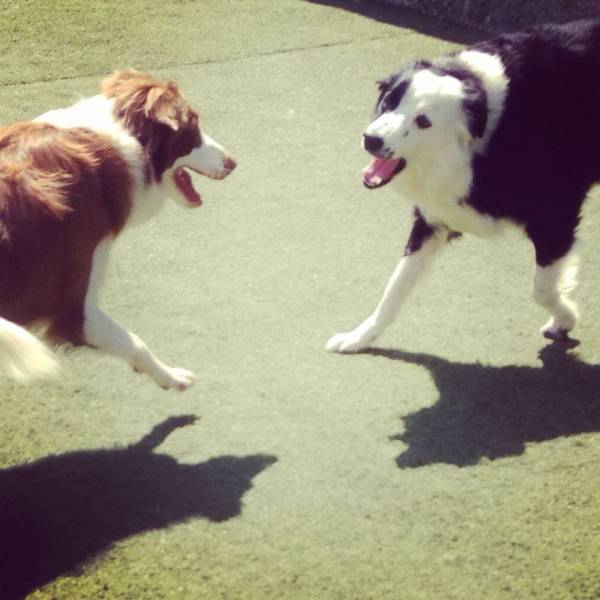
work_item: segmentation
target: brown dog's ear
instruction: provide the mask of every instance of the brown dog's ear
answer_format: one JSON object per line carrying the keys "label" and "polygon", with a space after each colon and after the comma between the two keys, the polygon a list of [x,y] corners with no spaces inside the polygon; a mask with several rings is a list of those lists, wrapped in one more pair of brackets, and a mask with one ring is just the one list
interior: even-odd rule
{"label": "brown dog's ear", "polygon": [[153,124],[161,124],[174,131],[178,131],[183,127],[187,125],[194,113],[174,82],[170,81],[163,83],[156,80],[149,75],[132,69],[115,72],[104,80],[102,84],[102,93],[107,97],[115,101],[115,113],[136,136],[146,139],[148,134],[147,127]]}
{"label": "brown dog's ear", "polygon": [[153,87],[148,92],[144,108],[145,115],[152,120],[168,126],[174,131],[178,131],[182,122],[182,106],[181,97],[172,88],[170,84],[166,87]]}

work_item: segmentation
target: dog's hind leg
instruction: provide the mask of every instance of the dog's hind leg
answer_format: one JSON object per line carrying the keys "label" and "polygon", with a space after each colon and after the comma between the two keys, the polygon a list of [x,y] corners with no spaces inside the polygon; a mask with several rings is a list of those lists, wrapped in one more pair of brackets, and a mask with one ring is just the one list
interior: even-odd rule
{"label": "dog's hind leg", "polygon": [[570,292],[575,288],[577,281],[578,257],[574,247],[574,234],[566,235],[562,243],[557,243],[561,240],[560,236],[553,237],[550,244],[547,239],[532,238],[536,251],[536,265],[533,294],[534,300],[550,313],[550,318],[540,331],[547,338],[556,340],[566,338],[569,332],[574,328],[578,317],[577,306],[569,297]]}
{"label": "dog's hind leg", "polygon": [[331,351],[347,353],[361,351],[370,345],[394,319],[401,306],[419,279],[424,275],[438,251],[448,239],[458,234],[448,234],[447,230],[441,230],[428,224],[417,210],[415,214],[415,221],[403,256],[396,267],[388,282],[383,295],[376,309],[368,318],[352,331],[335,335],[326,343],[326,348]]}
{"label": "dog's hind leg", "polygon": [[576,252],[571,252],[547,266],[536,265],[534,280],[534,300],[549,312],[551,316],[547,323],[540,330],[543,335],[550,339],[564,339],[575,326],[578,316],[576,304],[568,296],[577,284],[576,280],[578,265],[578,258]]}

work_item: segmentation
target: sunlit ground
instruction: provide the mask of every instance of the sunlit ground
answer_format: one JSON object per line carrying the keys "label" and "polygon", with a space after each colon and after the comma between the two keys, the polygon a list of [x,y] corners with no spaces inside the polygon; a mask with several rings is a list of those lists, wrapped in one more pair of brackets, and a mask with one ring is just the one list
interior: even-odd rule
{"label": "sunlit ground", "polygon": [[491,599],[589,600],[599,595],[600,337],[597,193],[583,223],[582,283],[576,294],[582,316],[576,348],[549,347],[537,332],[546,317],[531,299],[533,254],[527,242],[515,233],[491,243],[468,238],[454,244],[373,352],[354,356],[329,355],[323,345],[332,334],[353,327],[372,310],[402,249],[410,221],[410,209],[388,189],[368,193],[359,176],[367,160],[359,141],[376,95],[375,81],[411,57],[436,55],[478,37],[394,11],[349,1],[346,10],[303,0],[170,2],[39,2],[6,3],[0,11],[0,114],[4,122],[27,118],[97,91],[100,76],[118,66],[133,66],[176,80],[202,116],[203,127],[237,157],[239,168],[226,182],[196,181],[206,205],[188,212],[170,206],[153,223],[125,234],[117,246],[102,303],[110,315],[143,337],[164,361],[197,371],[197,385],[185,394],[166,393],[119,362],[84,350],[64,355],[65,376],[59,383],[24,388],[0,382],[0,598],[73,599],[119,598],[412,600]]}

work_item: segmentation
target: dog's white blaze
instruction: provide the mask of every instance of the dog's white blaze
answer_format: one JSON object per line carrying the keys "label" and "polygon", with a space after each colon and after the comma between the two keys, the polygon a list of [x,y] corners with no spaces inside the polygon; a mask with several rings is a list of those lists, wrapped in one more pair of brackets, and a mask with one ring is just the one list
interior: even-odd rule
{"label": "dog's white blaze", "polygon": [[421,98],[433,95],[442,95],[459,98],[462,96],[462,86],[460,81],[453,77],[447,75],[441,76],[426,69],[416,73],[413,77],[414,98],[418,100]]}
{"label": "dog's white blaze", "polygon": [[369,125],[365,131],[367,135],[377,136],[387,140],[390,136],[401,132],[406,119],[405,115],[395,112],[385,112]]}
{"label": "dog's white blaze", "polygon": [[225,162],[228,156],[227,152],[222,146],[204,132],[202,134],[202,143],[198,148],[194,148],[188,155],[178,158],[175,162],[170,170],[173,170],[179,167],[187,167],[197,172],[212,178],[220,179],[225,176],[228,172],[225,166]]}

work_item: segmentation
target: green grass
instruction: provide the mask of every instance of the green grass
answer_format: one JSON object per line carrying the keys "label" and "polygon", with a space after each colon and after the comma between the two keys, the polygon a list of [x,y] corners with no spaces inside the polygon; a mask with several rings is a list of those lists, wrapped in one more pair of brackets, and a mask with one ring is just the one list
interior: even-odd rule
{"label": "green grass", "polygon": [[152,223],[126,233],[117,245],[102,303],[110,315],[143,337],[164,361],[196,370],[199,382],[186,394],[166,393],[116,361],[83,349],[64,356],[65,376],[60,383],[24,388],[0,381],[0,599],[8,596],[8,585],[38,600],[135,598],[409,600],[590,600],[599,596],[600,511],[598,507],[600,442],[597,255],[596,193],[580,229],[584,245],[577,349],[548,348],[537,332],[545,317],[530,297],[533,254],[525,239],[512,235],[492,243],[467,238],[454,244],[373,352],[350,357],[327,354],[322,347],[331,334],[355,326],[375,304],[407,236],[411,210],[388,189],[368,193],[359,180],[366,159],[358,141],[376,91],[374,80],[410,57],[431,55],[450,49],[459,35],[422,20],[382,8],[378,18],[364,18],[365,4],[349,2],[347,11],[299,0],[210,1],[167,4],[67,2],[68,19],[55,3],[6,4],[0,22],[2,43],[13,39],[1,56],[0,108],[3,122],[28,117],[97,90],[98,77],[118,64],[137,66],[177,80],[192,103],[200,108],[207,131],[231,150],[240,166],[226,182],[197,181],[206,205],[189,213],[170,206]]}
{"label": "green grass", "polygon": [[[146,0],[93,0],[17,0],[9,3],[3,0],[0,4],[0,85],[11,85],[103,74],[119,66],[144,66],[150,69],[187,65],[192,67],[204,64],[297,50],[302,48],[350,43],[364,36],[392,35],[394,28],[390,25],[382,26],[378,32],[364,20],[348,15],[334,23],[324,18],[326,13],[307,10],[305,2],[274,2],[267,7],[264,0],[223,0],[219,2],[195,0],[172,0],[167,3],[153,3]],[[393,14],[384,8],[369,8],[369,12],[386,16]],[[419,21],[410,15],[406,19]]]}

